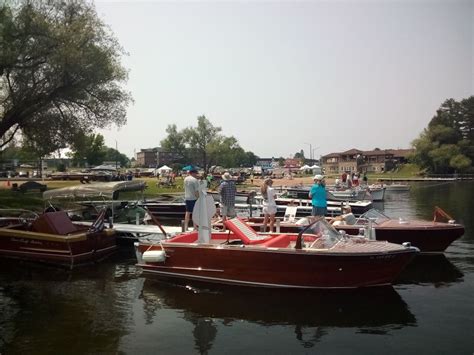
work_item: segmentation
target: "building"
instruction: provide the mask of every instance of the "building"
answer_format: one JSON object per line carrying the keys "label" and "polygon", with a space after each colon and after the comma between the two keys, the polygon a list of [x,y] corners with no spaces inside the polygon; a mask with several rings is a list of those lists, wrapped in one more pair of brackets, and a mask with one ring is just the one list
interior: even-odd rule
{"label": "building", "polygon": [[279,163],[272,158],[259,158],[256,162],[255,166],[261,167],[263,170],[272,169],[275,165],[275,163]]}
{"label": "building", "polygon": [[285,159],[284,166],[284,168],[293,169],[299,169],[302,165],[301,159],[289,158],[287,159]]}
{"label": "building", "polygon": [[159,167],[165,165],[169,165],[175,163],[180,158],[179,155],[173,152],[170,152],[160,147],[156,147],[154,148],[142,149],[136,153],[136,161],[135,165],[138,167],[146,167],[150,168]]}
{"label": "building", "polygon": [[139,167],[156,167],[157,163],[157,152],[156,148],[151,148],[149,149],[141,149],[139,153],[138,151],[136,154],[136,165]]}
{"label": "building", "polygon": [[322,166],[326,174],[339,174],[343,172],[382,172],[391,170],[402,163],[406,163],[408,156],[415,150],[411,149],[388,149],[382,150],[377,148],[370,151],[364,151],[356,149],[352,149],[339,153],[331,153],[321,158]]}

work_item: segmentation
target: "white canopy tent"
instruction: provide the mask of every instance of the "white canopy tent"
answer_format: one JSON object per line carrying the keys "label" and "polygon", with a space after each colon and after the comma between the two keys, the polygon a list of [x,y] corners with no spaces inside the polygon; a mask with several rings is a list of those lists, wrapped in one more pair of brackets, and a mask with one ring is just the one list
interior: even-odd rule
{"label": "white canopy tent", "polygon": [[157,169],[157,170],[160,174],[164,172],[168,172],[172,171],[172,168],[171,168],[166,165],[165,165]]}
{"label": "white canopy tent", "polygon": [[305,165],[301,167],[300,168],[299,170],[301,171],[311,169],[311,167],[307,165]]}
{"label": "white canopy tent", "polygon": [[314,165],[308,168],[311,169],[313,172],[313,174],[321,174],[322,172],[322,171],[321,167],[317,165]]}

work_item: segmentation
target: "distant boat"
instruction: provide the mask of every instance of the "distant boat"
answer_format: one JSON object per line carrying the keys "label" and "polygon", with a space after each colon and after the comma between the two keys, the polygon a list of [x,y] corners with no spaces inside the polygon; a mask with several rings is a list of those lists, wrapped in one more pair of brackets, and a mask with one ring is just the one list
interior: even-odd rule
{"label": "distant boat", "polygon": [[[328,201],[359,201],[364,200],[379,201],[383,201],[384,197],[385,189],[379,186],[375,186],[371,187],[362,186],[344,189],[339,189],[333,186],[326,186],[326,196]],[[309,185],[308,187],[290,187],[286,188],[286,190],[288,197],[291,197],[304,199],[308,199],[308,196],[310,189]]]}
{"label": "distant boat", "polygon": [[387,191],[406,191],[410,191],[410,187],[411,188],[409,184],[401,183],[392,183],[390,184],[384,185]]}

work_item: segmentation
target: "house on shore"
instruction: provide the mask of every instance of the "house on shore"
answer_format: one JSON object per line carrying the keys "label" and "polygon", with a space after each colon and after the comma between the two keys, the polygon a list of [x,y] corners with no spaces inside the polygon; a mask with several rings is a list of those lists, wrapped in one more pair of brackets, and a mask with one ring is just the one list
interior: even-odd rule
{"label": "house on shore", "polygon": [[352,149],[338,153],[331,153],[321,157],[322,166],[326,174],[339,174],[345,172],[351,173],[362,172],[378,172],[378,173],[391,170],[395,168],[400,164],[407,163],[409,155],[413,153],[414,149],[381,149],[377,148],[369,151],[364,151],[356,149]]}

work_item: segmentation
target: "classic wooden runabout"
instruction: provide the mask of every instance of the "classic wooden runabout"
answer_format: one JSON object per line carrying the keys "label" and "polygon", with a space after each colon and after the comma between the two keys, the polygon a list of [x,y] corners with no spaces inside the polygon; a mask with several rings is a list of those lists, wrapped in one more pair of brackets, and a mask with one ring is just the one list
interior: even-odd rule
{"label": "classic wooden runabout", "polygon": [[139,265],[146,275],[153,275],[163,278],[175,278],[261,287],[304,288],[352,288],[387,285],[391,284],[406,265],[418,252],[417,248],[384,242],[370,241],[364,238],[349,238],[342,236],[322,218],[312,224],[310,234],[258,234],[243,221],[236,218],[225,222],[228,232],[213,232],[209,243],[198,243],[198,231],[183,233],[169,239],[153,244],[142,242],[135,244]]}
{"label": "classic wooden runabout", "polygon": [[102,220],[97,220],[91,228],[73,224],[65,211],[58,211],[35,215],[32,219],[33,213],[26,217],[17,217],[3,218],[0,229],[0,256],[64,266],[71,268],[77,265],[97,261],[111,254],[116,248],[115,236],[114,231],[104,228],[103,215],[99,216]]}

